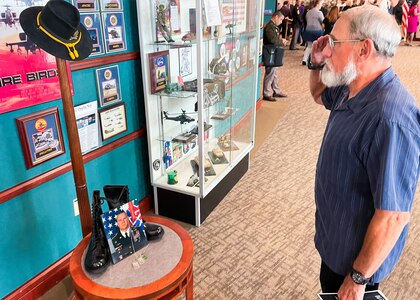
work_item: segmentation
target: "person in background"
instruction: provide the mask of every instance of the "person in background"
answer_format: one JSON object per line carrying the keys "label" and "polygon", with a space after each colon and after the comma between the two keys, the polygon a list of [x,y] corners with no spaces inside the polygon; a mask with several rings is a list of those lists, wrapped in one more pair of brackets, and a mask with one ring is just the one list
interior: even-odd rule
{"label": "person in background", "polygon": [[341,14],[330,35],[323,36],[313,43],[310,64],[310,91],[315,101],[325,106],[330,112],[317,163],[315,182],[316,223],[315,245],[321,257],[320,281],[323,292],[337,292],[340,300],[362,300],[365,291],[378,289],[379,284],[392,272],[401,255],[407,239],[410,217],[420,172],[420,112],[415,99],[402,84],[392,67],[392,59],[400,42],[400,30],[392,15],[375,6],[371,5],[351,9]]}
{"label": "person in background", "polygon": [[353,0],[347,0],[345,3],[345,5],[342,9],[342,11],[345,11],[353,7]]}
{"label": "person in background", "polygon": [[[265,67],[265,72],[263,80],[263,99],[269,101],[277,101],[276,97],[283,98],[287,97],[287,95],[281,92],[279,85],[279,80],[277,74],[279,67]],[[279,26],[284,18],[283,14],[279,11],[273,12],[273,14],[269,22],[265,25],[263,33],[263,45],[280,45],[285,46],[287,41],[281,38],[278,25]]]}
{"label": "person in background", "polygon": [[303,23],[302,14],[301,16],[300,8],[302,1],[303,0],[296,0],[296,1],[295,5],[291,7],[292,23],[292,27],[293,33],[289,49],[292,50],[298,50],[296,47],[300,34],[300,29]]}
{"label": "person in background", "polygon": [[397,23],[397,24],[401,26],[402,20],[402,15],[403,13],[402,8],[404,1],[405,0],[399,0],[395,7],[394,8],[393,12],[395,19]]}
{"label": "person in background", "polygon": [[302,33],[304,30],[304,29],[306,26],[306,7],[303,0],[302,2],[301,0],[300,10],[300,14],[302,17],[302,24],[300,28],[299,41],[300,39],[301,45],[302,46],[306,46],[306,42],[304,41],[302,37]]}
{"label": "person in background", "polygon": [[328,4],[325,0],[320,9],[320,10],[322,13],[325,19],[326,15],[327,17],[328,11]]}
{"label": "person in background", "polygon": [[408,46],[412,46],[413,38],[414,40],[414,35],[417,31],[419,21],[418,17],[420,13],[420,11],[419,0],[413,0],[410,7],[408,14],[407,31],[407,40],[406,45]]}
{"label": "person in background", "polygon": [[288,32],[289,30],[287,24],[288,20],[292,20],[290,19],[292,18],[291,13],[289,1],[285,1],[284,0],[283,5],[280,9],[280,11],[284,17],[282,22],[281,25],[281,35],[283,39],[287,38],[288,36]]}
{"label": "person in background", "polygon": [[333,6],[330,10],[326,17],[325,17],[323,21],[324,29],[324,35],[330,34],[335,23],[339,17],[339,10],[337,6]]}
{"label": "person in background", "polygon": [[324,0],[314,0],[314,5],[306,14],[306,26],[303,34],[302,35],[307,44],[302,60],[302,65],[306,65],[307,60],[311,52],[312,43],[318,38],[323,35],[323,29],[322,24],[324,17],[320,9],[322,5]]}

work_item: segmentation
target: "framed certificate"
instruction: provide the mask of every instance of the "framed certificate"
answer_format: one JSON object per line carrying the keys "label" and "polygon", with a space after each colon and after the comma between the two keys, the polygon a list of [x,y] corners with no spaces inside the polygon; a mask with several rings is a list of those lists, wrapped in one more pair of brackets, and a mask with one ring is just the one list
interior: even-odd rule
{"label": "framed certificate", "polygon": [[127,131],[127,127],[126,114],[125,103],[121,103],[116,105],[104,108],[99,113],[101,126],[102,140],[106,140],[110,138],[123,132]]}
{"label": "framed certificate", "polygon": [[101,106],[112,104],[121,100],[121,90],[119,74],[119,70],[117,65],[101,68],[96,70],[97,84],[100,103]]}
{"label": "framed certificate", "polygon": [[151,94],[156,93],[161,91],[165,89],[167,82],[168,84],[169,72],[169,50],[162,51],[149,54],[150,81],[151,83]]}
{"label": "framed certificate", "polygon": [[27,169],[31,168],[50,159],[65,153],[61,127],[57,107],[48,109],[20,117],[16,119],[19,134],[24,156],[25,162]]}

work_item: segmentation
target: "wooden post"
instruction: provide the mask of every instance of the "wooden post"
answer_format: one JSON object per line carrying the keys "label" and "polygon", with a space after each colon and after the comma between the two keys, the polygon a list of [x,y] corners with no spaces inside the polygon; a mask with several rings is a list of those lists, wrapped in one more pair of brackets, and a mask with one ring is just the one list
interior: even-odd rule
{"label": "wooden post", "polygon": [[66,61],[60,58],[56,57],[56,61],[61,93],[69,144],[73,174],[75,184],[81,223],[83,238],[91,232],[92,222],[90,207],[85,175],[83,159],[81,151],[80,142],[77,127],[72,96],[69,82],[68,71]]}

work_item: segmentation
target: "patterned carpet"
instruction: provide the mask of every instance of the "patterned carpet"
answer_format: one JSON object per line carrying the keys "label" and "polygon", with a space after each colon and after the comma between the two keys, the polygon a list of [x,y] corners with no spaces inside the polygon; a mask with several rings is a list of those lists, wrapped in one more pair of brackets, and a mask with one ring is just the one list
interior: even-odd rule
{"label": "patterned carpet", "polygon": [[[314,229],[314,171],[320,144],[328,114],[323,108],[312,101],[308,88],[309,71],[300,64],[303,51],[286,51],[285,65],[280,69],[281,87],[289,96],[286,114],[279,120],[274,129],[255,155],[251,163],[251,168],[240,181],[199,228],[183,224],[193,238],[195,247],[194,266],[194,299],[317,299],[316,295],[320,290],[318,279],[320,260],[313,243]],[[420,211],[419,202],[420,194],[418,190],[410,227],[409,239],[402,257],[393,273],[380,287],[390,300],[420,299],[420,274],[418,270],[420,266]],[[414,60],[420,56],[420,47],[400,47],[394,62],[394,69],[414,96],[420,100],[420,87],[418,83],[420,76],[420,67],[414,65]]]}

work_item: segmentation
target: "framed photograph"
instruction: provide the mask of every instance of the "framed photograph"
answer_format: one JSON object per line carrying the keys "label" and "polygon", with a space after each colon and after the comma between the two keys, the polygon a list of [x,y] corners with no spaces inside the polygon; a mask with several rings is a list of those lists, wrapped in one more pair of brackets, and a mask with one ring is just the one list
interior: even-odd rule
{"label": "framed photograph", "polygon": [[153,94],[161,91],[165,89],[167,82],[168,84],[169,72],[169,50],[162,51],[149,54],[149,67],[150,71],[151,93]]}
{"label": "framed photograph", "polygon": [[82,13],[80,14],[81,22],[86,28],[91,38],[93,46],[91,55],[89,56],[101,55],[99,54],[104,54],[105,52],[103,44],[103,37],[101,23],[100,18],[100,14],[98,13]]}
{"label": "framed photograph", "polygon": [[113,106],[107,107],[99,112],[101,126],[102,140],[106,140],[110,138],[123,132],[127,131],[127,127],[126,114],[125,103],[120,103]]}
{"label": "framed photograph", "polygon": [[107,13],[102,13],[104,30],[105,44],[105,49],[107,53],[118,52],[126,50],[126,39],[125,32],[124,19],[123,12],[111,12]]}
{"label": "framed photograph", "polygon": [[148,244],[141,213],[138,202],[135,199],[129,202],[102,214],[101,217],[113,264],[117,263],[144,247]]}
{"label": "framed photograph", "polygon": [[179,74],[183,77],[192,74],[192,48],[190,47],[182,47],[184,48],[179,48]]}
{"label": "framed photograph", "polygon": [[119,74],[119,70],[117,65],[106,67],[104,68],[96,69],[96,73],[97,83],[99,98],[101,106],[108,105],[117,102],[121,100],[121,90]]}
{"label": "framed photograph", "polygon": [[20,139],[22,146],[26,167],[28,169],[59,155],[65,153],[60,121],[57,107],[53,107],[48,109],[27,115],[15,119],[16,120]]}

